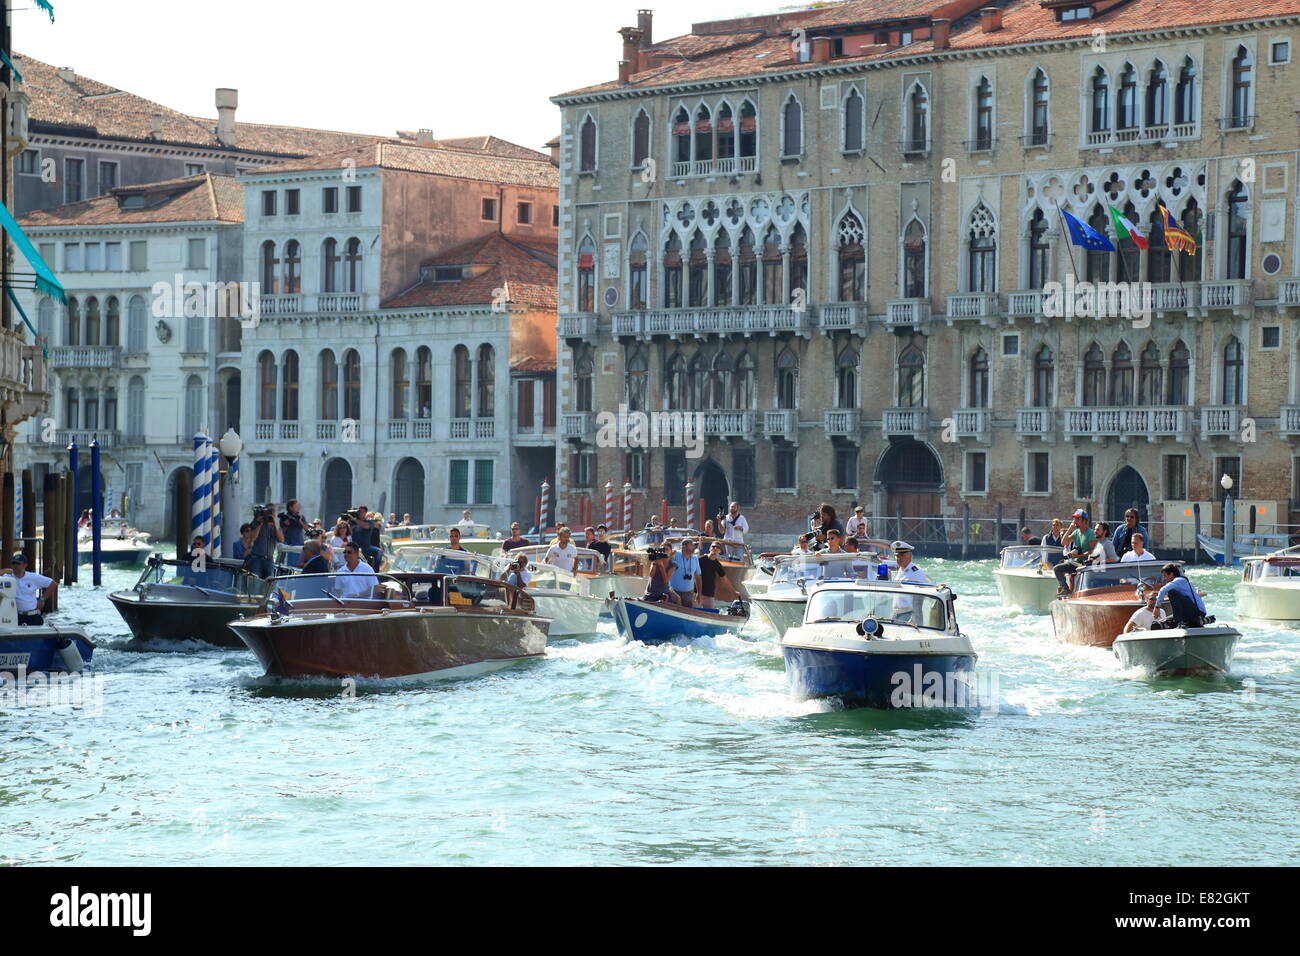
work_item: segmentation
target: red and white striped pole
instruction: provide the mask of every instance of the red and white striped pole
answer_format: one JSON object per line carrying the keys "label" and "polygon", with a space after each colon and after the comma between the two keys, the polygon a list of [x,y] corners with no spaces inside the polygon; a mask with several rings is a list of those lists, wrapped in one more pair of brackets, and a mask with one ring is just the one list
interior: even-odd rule
{"label": "red and white striped pole", "polygon": [[632,504],[632,487],[629,481],[625,481],[623,488],[623,532],[630,533],[632,526],[633,519]]}
{"label": "red and white striped pole", "polygon": [[546,529],[550,506],[550,493],[551,487],[548,480],[544,480],[541,485],[540,512],[539,530],[544,532]]}
{"label": "red and white striped pole", "polygon": [[668,503],[666,498],[661,499],[661,527],[667,527],[668,523]]}
{"label": "red and white striped pole", "polygon": [[612,529],[614,510],[614,494],[612,481],[607,481],[605,487],[605,511],[604,522],[607,528]]}
{"label": "red and white striped pole", "polygon": [[687,481],[685,488],[685,523],[687,528],[690,528],[694,516],[695,506],[695,488],[692,481]]}
{"label": "red and white striped pole", "polygon": [[[702,499],[698,502],[699,514],[699,528],[702,534],[705,527],[706,516],[705,518],[706,506],[706,502]],[[715,535],[717,533],[715,528]]]}

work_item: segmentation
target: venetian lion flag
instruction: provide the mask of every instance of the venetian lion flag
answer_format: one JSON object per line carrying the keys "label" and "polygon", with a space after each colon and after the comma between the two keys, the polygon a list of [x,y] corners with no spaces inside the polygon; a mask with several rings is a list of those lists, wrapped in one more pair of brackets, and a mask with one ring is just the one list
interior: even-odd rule
{"label": "venetian lion flag", "polygon": [[1138,229],[1135,225],[1122,215],[1113,206],[1109,206],[1117,237],[1121,240],[1129,239],[1141,250],[1147,250],[1149,246],[1149,241]]}
{"label": "venetian lion flag", "polygon": [[1159,204],[1159,208],[1162,214],[1164,225],[1165,244],[1168,249],[1195,255],[1197,251],[1197,243],[1195,238],[1180,226],[1163,204]]}

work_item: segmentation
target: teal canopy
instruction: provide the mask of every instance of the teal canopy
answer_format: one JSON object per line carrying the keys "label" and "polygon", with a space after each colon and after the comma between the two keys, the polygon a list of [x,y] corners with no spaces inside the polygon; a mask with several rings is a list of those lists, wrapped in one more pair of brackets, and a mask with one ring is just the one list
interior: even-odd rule
{"label": "teal canopy", "polygon": [[45,262],[5,205],[0,201],[0,224],[34,269],[36,289],[41,292],[66,304],[66,293],[53,271]]}

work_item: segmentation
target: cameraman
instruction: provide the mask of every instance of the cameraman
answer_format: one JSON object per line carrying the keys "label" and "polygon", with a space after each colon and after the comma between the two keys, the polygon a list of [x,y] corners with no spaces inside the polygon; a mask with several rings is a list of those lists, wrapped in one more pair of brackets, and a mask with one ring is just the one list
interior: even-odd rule
{"label": "cameraman", "polygon": [[256,576],[269,579],[275,576],[274,554],[277,542],[284,542],[284,534],[277,525],[275,505],[269,502],[264,508],[255,508],[252,533],[253,539],[244,560],[245,569]]}
{"label": "cameraman", "polygon": [[291,498],[287,503],[285,512],[280,515],[279,522],[283,536],[282,540],[289,546],[303,546],[305,538],[305,533],[308,528],[308,523],[301,513],[299,501]]}
{"label": "cameraman", "polygon": [[380,531],[382,524],[377,515],[371,515],[366,505],[359,505],[351,514],[350,526],[352,543],[356,544],[372,567],[379,567],[382,563],[382,550],[380,546]]}
{"label": "cameraman", "polygon": [[526,556],[521,555],[514,558],[509,565],[504,579],[505,583],[512,585],[521,589],[525,589],[531,580],[531,573],[527,570],[528,560]]}

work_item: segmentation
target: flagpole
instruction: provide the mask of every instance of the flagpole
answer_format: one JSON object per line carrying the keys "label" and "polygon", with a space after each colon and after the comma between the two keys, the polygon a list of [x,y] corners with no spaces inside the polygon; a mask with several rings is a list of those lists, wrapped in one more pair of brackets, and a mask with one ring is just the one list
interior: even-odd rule
{"label": "flagpole", "polygon": [[1080,279],[1077,267],[1074,261],[1072,251],[1072,243],[1069,230],[1064,220],[1063,214],[1058,201],[1053,200],[1058,212],[1067,246],[1067,251],[1076,282]]}

